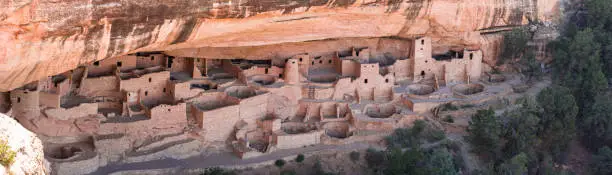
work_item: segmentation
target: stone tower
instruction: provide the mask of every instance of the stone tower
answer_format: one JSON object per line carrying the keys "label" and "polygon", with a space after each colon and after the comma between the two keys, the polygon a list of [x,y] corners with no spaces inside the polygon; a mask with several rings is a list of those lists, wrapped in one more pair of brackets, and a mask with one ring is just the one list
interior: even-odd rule
{"label": "stone tower", "polygon": [[285,62],[284,76],[284,80],[286,84],[292,84],[290,85],[299,84],[300,80],[299,64],[297,59],[293,58],[292,59],[288,59],[286,63]]}

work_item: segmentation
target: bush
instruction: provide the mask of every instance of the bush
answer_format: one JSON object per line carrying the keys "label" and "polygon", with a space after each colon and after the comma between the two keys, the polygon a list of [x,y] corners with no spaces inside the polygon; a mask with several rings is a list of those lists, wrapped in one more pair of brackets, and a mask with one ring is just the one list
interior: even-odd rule
{"label": "bush", "polygon": [[235,174],[234,172],[223,169],[219,167],[211,167],[209,168],[205,168],[204,171],[199,175],[231,175]]}
{"label": "bush", "polygon": [[367,162],[368,167],[373,168],[377,168],[384,164],[385,158],[385,154],[384,152],[375,150],[371,148],[368,148],[366,153],[365,158]]}
{"label": "bush", "polygon": [[360,152],[356,151],[352,151],[349,155],[351,160],[354,162],[358,161],[360,158]]}
{"label": "bush", "polygon": [[463,104],[465,105],[461,105],[460,108],[471,108],[476,106],[473,104]]}
{"label": "bush", "polygon": [[285,160],[281,159],[279,159],[275,161],[275,165],[280,168],[282,168],[285,164],[286,163]]}
{"label": "bush", "polygon": [[296,175],[297,174],[295,170],[283,170],[285,171],[281,171],[280,174],[281,175]]}
{"label": "bush", "polygon": [[445,122],[450,123],[454,123],[454,120],[452,116],[451,115],[447,115],[443,120]]}
{"label": "bush", "polygon": [[295,160],[296,162],[300,163],[304,161],[305,157],[303,154],[299,154],[299,156],[298,154]]}
{"label": "bush", "polygon": [[450,103],[446,103],[441,106],[441,111],[455,111],[459,109],[458,107]]}
{"label": "bush", "polygon": [[0,140],[0,164],[5,166],[7,167],[11,165],[15,160],[14,159],[16,155],[16,152],[10,150],[10,146],[8,146],[6,141]]}
{"label": "bush", "polygon": [[427,136],[427,140],[431,142],[435,141],[439,141],[446,138],[445,132],[441,130],[434,130],[430,132]]}

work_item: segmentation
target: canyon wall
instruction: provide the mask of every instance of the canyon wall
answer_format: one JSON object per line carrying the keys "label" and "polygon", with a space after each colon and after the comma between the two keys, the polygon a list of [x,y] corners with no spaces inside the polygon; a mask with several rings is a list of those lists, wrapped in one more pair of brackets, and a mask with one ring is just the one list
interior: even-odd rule
{"label": "canyon wall", "polygon": [[217,1],[159,0],[0,0],[0,92],[7,91],[44,77],[61,73],[93,61],[141,51],[163,51],[225,47],[242,47],[235,52],[240,52],[249,47],[284,43],[344,38],[370,38],[377,37],[412,38],[426,35],[432,37],[436,52],[455,47],[484,48],[485,60],[492,60],[496,49],[485,44],[497,43],[489,40],[495,37],[484,38],[481,34],[526,24],[530,18],[553,22],[559,14],[557,0],[298,0],[294,1],[280,0],[243,0],[239,1],[221,0]]}

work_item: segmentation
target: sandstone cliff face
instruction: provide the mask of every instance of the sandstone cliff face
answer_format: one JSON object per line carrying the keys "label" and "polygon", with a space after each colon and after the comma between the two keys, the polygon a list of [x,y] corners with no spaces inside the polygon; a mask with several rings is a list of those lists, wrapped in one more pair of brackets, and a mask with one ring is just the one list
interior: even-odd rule
{"label": "sandstone cliff face", "polygon": [[0,114],[0,140],[6,140],[12,151],[16,152],[15,162],[7,168],[0,165],[0,174],[4,174],[3,171],[7,174],[18,175],[25,175],[48,174],[47,163],[44,157],[42,142],[35,134],[24,128],[15,120],[1,113]]}
{"label": "sandstone cliff face", "polygon": [[169,1],[151,0],[133,0],[129,1],[115,0],[0,0],[0,66],[0,92],[13,89],[46,76],[54,75],[93,61],[138,51],[170,50],[209,47],[243,47],[338,38],[371,37],[390,37],[411,38],[424,35],[431,36],[439,51],[454,47],[481,47],[483,39],[480,33],[493,31],[505,27],[527,24],[527,19],[553,20],[557,14],[558,2],[554,0],[348,0],[302,0],[288,1],[284,0],[200,1],[176,0]]}

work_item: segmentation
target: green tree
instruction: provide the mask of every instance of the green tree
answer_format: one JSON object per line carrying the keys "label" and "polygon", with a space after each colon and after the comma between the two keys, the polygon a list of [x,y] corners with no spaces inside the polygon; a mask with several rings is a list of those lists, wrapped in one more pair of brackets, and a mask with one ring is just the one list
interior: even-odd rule
{"label": "green tree", "polygon": [[524,76],[527,82],[528,82],[535,78],[535,79],[539,79],[541,77],[542,73],[541,69],[540,64],[536,59],[536,57],[535,52],[531,49],[527,49],[527,50],[524,55],[519,61],[518,68],[519,68],[519,72]]}
{"label": "green tree", "polygon": [[491,160],[495,159],[498,153],[500,140],[501,128],[499,122],[492,109],[486,110],[478,110],[476,114],[472,116],[467,129],[468,135],[465,139],[473,145],[475,152],[483,154],[486,158]]}
{"label": "green tree", "polygon": [[425,158],[424,153],[418,148],[413,148],[406,151],[402,153],[401,149],[395,148],[387,153],[387,158],[389,163],[384,171],[384,175],[397,175],[406,174],[419,175],[423,175],[427,174],[427,170],[420,165]]}
{"label": "green tree", "polygon": [[305,157],[303,154],[298,154],[295,160],[296,162],[300,163],[304,161]]}
{"label": "green tree", "polygon": [[555,45],[554,62],[553,67],[555,75],[554,79],[556,83],[569,88],[572,91],[581,110],[593,103],[596,95],[607,87],[607,81],[602,71],[602,68],[600,60],[600,47],[598,43],[594,41],[594,35],[592,30],[587,28],[587,29],[578,32],[571,40],[567,39],[561,39],[564,41],[568,41],[567,43],[559,42]]}
{"label": "green tree", "polygon": [[538,114],[534,107],[533,101],[529,99],[524,102],[521,108],[516,109],[512,111],[507,112],[503,114],[505,120],[507,121],[504,130],[504,138],[506,141],[506,143],[502,149],[504,153],[504,158],[511,158],[518,154],[527,150],[533,149],[533,146],[537,144],[538,139],[537,135],[539,119],[537,115]]}
{"label": "green tree", "polygon": [[569,143],[576,135],[576,128],[575,123],[578,112],[578,107],[570,90],[567,88],[559,86],[552,86],[554,87],[549,87],[541,91],[537,96],[537,101],[542,111],[539,115],[540,123],[540,129],[539,136],[542,140],[543,147],[549,151],[557,161],[560,159],[561,154],[565,152]]}
{"label": "green tree", "polygon": [[527,165],[529,161],[527,155],[524,153],[520,153],[510,159],[506,161],[502,164],[499,167],[497,174],[508,175],[523,175],[528,173]]}
{"label": "green tree", "polygon": [[527,43],[529,40],[531,36],[527,29],[523,27],[518,27],[520,28],[516,28],[511,31],[504,34],[504,39],[503,44],[502,55],[501,59],[498,60],[498,64],[502,64],[508,61],[509,60],[513,60],[522,56],[524,52],[527,47]]}
{"label": "green tree", "polygon": [[[455,168],[455,167],[452,155],[449,153],[447,149],[443,148],[438,148],[433,150],[431,154],[429,155],[425,164],[428,170],[428,174],[445,175],[457,175],[458,173]],[[410,174],[412,173],[407,173]]]}
{"label": "green tree", "polygon": [[282,168],[285,164],[286,163],[285,160],[281,159],[279,159],[275,161],[275,165],[280,168]]}
{"label": "green tree", "polygon": [[605,147],[600,148],[597,153],[592,158],[592,164],[591,162],[592,169],[592,173],[598,175],[607,175],[612,174],[612,151],[609,147],[605,146]]}
{"label": "green tree", "polygon": [[583,132],[583,138],[586,143],[587,147],[594,149],[603,146],[608,143],[612,142],[612,99],[610,94],[606,94],[596,98],[596,102],[591,106],[589,107],[582,123]]}

